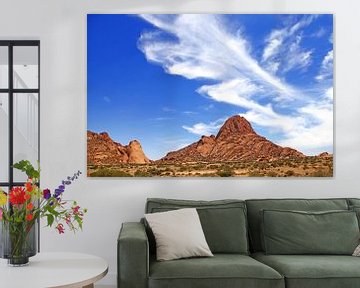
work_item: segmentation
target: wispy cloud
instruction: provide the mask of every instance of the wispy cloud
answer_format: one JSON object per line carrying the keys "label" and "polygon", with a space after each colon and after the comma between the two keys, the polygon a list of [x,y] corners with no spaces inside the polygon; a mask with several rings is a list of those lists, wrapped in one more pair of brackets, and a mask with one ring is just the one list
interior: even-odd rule
{"label": "wispy cloud", "polygon": [[215,134],[219,129],[222,125],[226,119],[222,118],[223,119],[219,119],[213,122],[207,123],[209,124],[203,123],[197,123],[190,127],[188,126],[182,126],[184,129],[191,133],[198,135],[206,135]]}
{"label": "wispy cloud", "polygon": [[262,58],[262,62],[269,72],[274,73],[279,71],[286,72],[295,69],[306,69],[311,64],[312,58],[311,58],[313,51],[305,49],[301,47],[302,35],[301,29],[311,24],[311,23],[316,16],[313,15],[309,16],[305,16],[300,20],[291,25],[287,24],[284,28],[273,30],[265,40],[266,45],[263,51]]}
{"label": "wispy cloud", "polygon": [[333,74],[333,50],[330,50],[323,59],[320,69],[319,73],[316,77],[315,76],[316,80],[320,81],[328,79],[332,80]]}
{"label": "wispy cloud", "polygon": [[206,105],[202,107],[203,110],[208,111],[212,110],[214,108],[214,104],[208,104],[210,105]]}
{"label": "wispy cloud", "polygon": [[186,115],[197,115],[198,113],[199,112],[191,111],[183,111],[182,113]]}
{"label": "wispy cloud", "polygon": [[151,120],[160,121],[165,121],[173,119],[172,117],[157,117]]}
{"label": "wispy cloud", "polygon": [[[296,91],[289,85],[285,83],[280,79],[275,77],[265,70],[259,64],[250,54],[248,50],[249,43],[238,32],[237,35],[230,34],[220,16],[212,15],[204,15],[185,14],[181,15],[142,15],[143,19],[153,24],[162,30],[155,32],[144,32],[141,36],[139,42],[139,47],[144,53],[148,60],[162,65],[167,73],[176,75],[180,75],[189,79],[200,79],[204,78],[223,82],[236,79],[242,81],[247,82],[244,93],[249,93],[248,86],[257,87],[265,87],[269,94],[279,99],[290,99],[297,96]],[[172,41],[168,36],[169,34],[177,40]]]}
{"label": "wispy cloud", "polygon": [[[332,101],[329,88],[319,87],[311,91],[306,91],[301,87],[295,87],[286,82],[284,77],[278,77],[275,73],[280,70],[283,74],[295,70],[306,70],[312,63],[313,50],[303,48],[301,44],[303,39],[302,29],[310,25],[316,16],[307,16],[287,24],[283,28],[271,31],[265,40],[265,46],[260,60],[256,59],[251,52],[251,43],[248,42],[244,31],[231,31],[221,16],[213,15],[185,15],[140,15],[143,19],[158,28],[153,31],[147,31],[142,34],[139,40],[139,47],[149,61],[161,65],[166,73],[183,76],[188,79],[212,80],[208,84],[200,86],[196,91],[200,94],[216,102],[231,104],[246,112],[240,113],[254,124],[264,127],[281,135],[276,142],[280,144],[290,146],[311,154],[324,147],[332,146]],[[225,119],[221,118],[208,123],[201,122],[182,126],[188,132],[199,135],[208,135],[217,132]]]}
{"label": "wispy cloud", "polygon": [[110,103],[111,101],[110,97],[106,96],[104,96],[103,99],[106,103]]}
{"label": "wispy cloud", "polygon": [[310,35],[312,37],[319,38],[325,36],[327,32],[325,28],[321,27],[317,30],[317,31]]}

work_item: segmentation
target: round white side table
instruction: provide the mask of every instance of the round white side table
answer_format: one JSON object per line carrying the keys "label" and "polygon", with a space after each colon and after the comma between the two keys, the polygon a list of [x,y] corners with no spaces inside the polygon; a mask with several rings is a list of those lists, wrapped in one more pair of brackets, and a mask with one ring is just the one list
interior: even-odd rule
{"label": "round white side table", "polygon": [[39,253],[35,256],[30,258],[29,266],[17,267],[11,267],[7,266],[7,260],[3,259],[0,260],[0,287],[13,288],[80,288],[80,287],[93,288],[93,284],[105,276],[108,271],[108,265],[106,261],[99,257],[85,254],[64,252],[64,253],[56,252],[58,253]]}

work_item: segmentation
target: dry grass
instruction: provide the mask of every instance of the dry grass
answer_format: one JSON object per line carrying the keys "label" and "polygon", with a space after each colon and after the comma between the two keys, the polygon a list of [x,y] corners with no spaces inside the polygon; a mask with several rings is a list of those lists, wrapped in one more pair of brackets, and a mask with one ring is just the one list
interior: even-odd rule
{"label": "dry grass", "polygon": [[196,163],[166,163],[138,164],[102,165],[103,166],[88,165],[87,175],[91,177],[333,177],[333,157],[323,158],[310,156],[312,157],[288,159],[281,159],[270,161],[264,161],[260,162],[256,161],[238,162]]}

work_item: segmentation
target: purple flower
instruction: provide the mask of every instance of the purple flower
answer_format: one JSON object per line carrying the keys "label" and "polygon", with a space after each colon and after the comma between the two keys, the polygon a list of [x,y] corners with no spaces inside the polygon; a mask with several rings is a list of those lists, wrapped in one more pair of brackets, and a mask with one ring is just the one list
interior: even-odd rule
{"label": "purple flower", "polygon": [[55,198],[59,198],[59,196],[65,191],[60,189],[55,189],[54,196]]}
{"label": "purple flower", "polygon": [[43,192],[43,196],[46,200],[50,198],[51,197],[51,193],[49,189],[44,189]]}
{"label": "purple flower", "polygon": [[73,177],[68,176],[66,179],[67,180],[62,180],[61,185],[59,185],[57,189],[56,188],[54,192],[54,196],[58,201],[59,199],[61,194],[65,191],[66,185],[70,185],[75,179],[78,179],[78,177],[81,173],[82,174],[79,170],[78,172],[74,173]]}

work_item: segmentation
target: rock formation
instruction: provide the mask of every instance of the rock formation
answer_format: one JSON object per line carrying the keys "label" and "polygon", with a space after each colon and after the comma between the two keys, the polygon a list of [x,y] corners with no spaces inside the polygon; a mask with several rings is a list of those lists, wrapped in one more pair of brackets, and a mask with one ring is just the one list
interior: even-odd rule
{"label": "rock formation", "polygon": [[282,158],[290,158],[305,157],[305,155],[294,149],[277,145],[256,133],[249,122],[243,117],[236,115],[226,120],[216,136],[202,136],[200,140],[176,151],[170,152],[164,157],[157,161],[164,162],[199,162],[197,161],[210,162],[239,161],[260,161],[265,160],[267,161]]}
{"label": "rock formation", "polygon": [[128,145],[122,145],[112,140],[107,132],[97,133],[91,131],[87,131],[87,157],[88,165],[111,165],[123,163],[140,163],[142,164],[151,162],[146,156],[143,151],[140,143],[136,140],[131,141]]}

